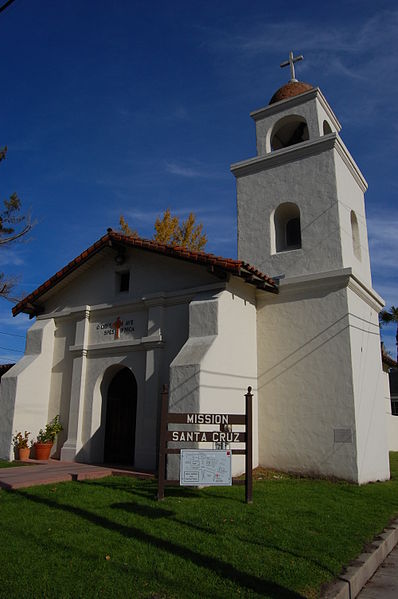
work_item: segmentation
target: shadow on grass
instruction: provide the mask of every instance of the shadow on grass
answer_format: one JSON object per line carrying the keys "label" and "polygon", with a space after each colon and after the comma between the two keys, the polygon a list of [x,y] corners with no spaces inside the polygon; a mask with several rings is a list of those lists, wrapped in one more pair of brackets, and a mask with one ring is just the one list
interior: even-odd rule
{"label": "shadow on grass", "polygon": [[155,519],[167,518],[172,521],[182,526],[185,526],[203,533],[214,535],[217,533],[209,528],[203,527],[178,519],[172,511],[157,507],[156,509],[149,506],[145,506],[132,502],[123,502],[110,505],[111,509],[118,509],[154,520]]}
{"label": "shadow on grass", "polygon": [[[98,567],[99,551],[89,551],[80,544],[68,544],[65,539],[61,542],[51,538],[51,557],[58,553],[59,559],[54,562],[47,557],[49,548],[48,539],[44,540],[42,534],[32,535],[30,532],[29,538],[37,547],[41,547],[46,554],[40,567],[41,581],[36,578],[34,586],[29,578],[19,577],[20,571],[27,571],[25,556],[23,552],[16,556],[11,568],[7,568],[7,572],[1,571],[2,597],[20,597],[24,595],[32,597],[56,597],[61,596],[60,585],[57,575],[51,572],[51,568],[63,568],[66,562],[68,570],[80,573],[80,566],[82,562],[92,563],[95,571]],[[130,594],[133,583],[142,590],[148,585],[148,593],[145,599],[165,599],[170,596],[177,597],[181,588],[177,581],[171,580],[157,570],[156,575],[156,580],[148,580],[148,573],[145,567],[140,567],[136,560],[128,561],[114,560],[112,555],[107,563],[108,567],[116,570],[118,578],[128,577],[128,590],[125,594],[119,593],[112,587],[111,593],[104,591],[101,597],[115,597],[119,596],[136,597]],[[79,576],[79,580],[73,579],[73,594],[67,594],[68,590],[64,587],[62,597],[93,597],[98,598],[98,578],[88,580],[84,577]],[[16,532],[15,527],[7,527],[2,525],[2,532],[14,538],[18,537],[20,542],[26,544],[26,531]],[[42,581],[46,584],[46,591],[39,594],[38,587]],[[163,586],[170,595],[155,592]],[[47,576],[51,579],[52,588],[48,585]],[[61,584],[68,585],[65,581]],[[122,587],[126,587],[125,581]],[[150,590],[151,586],[154,590]]]}
{"label": "shadow on grass", "polygon": [[36,496],[26,491],[14,490],[10,492],[34,503],[48,506],[52,509],[59,510],[72,514],[102,528],[116,532],[127,538],[133,537],[142,542],[150,545],[159,550],[167,552],[184,560],[189,561],[199,567],[212,571],[218,576],[259,594],[280,599],[300,599],[301,595],[277,584],[243,572],[232,565],[221,560],[216,557],[212,557],[199,553],[193,549],[168,540],[158,538],[134,526],[126,526],[113,521],[105,517],[97,515],[79,507],[67,505],[62,505],[50,499]]}
{"label": "shadow on grass", "polygon": [[307,555],[303,555],[299,553],[292,551],[288,549],[282,549],[275,544],[272,543],[256,541],[238,537],[241,542],[257,546],[263,549],[266,548],[273,549],[278,551],[282,551],[284,554],[289,555],[296,558],[304,560],[312,564],[321,569],[321,570],[330,574],[334,577],[336,577],[338,573],[335,572],[319,561],[311,558]]}
{"label": "shadow on grass", "polygon": [[[241,496],[239,498],[229,495],[223,495],[221,491],[217,494],[209,492],[209,486],[203,489],[199,489],[176,486],[166,486],[165,491],[165,499],[169,498],[188,499],[196,499],[200,498],[203,491],[206,491],[206,497],[218,498],[216,500],[226,500],[235,503],[245,504],[245,490],[243,484]],[[115,489],[124,491],[130,494],[140,496],[152,500],[157,501],[157,494],[158,490],[157,483],[152,481],[145,481],[145,487],[140,485],[140,489],[131,488],[131,483],[127,485],[112,482],[112,480],[103,483],[104,479],[100,479],[94,482],[91,480],[81,480],[79,484],[84,484],[102,487],[106,489]]]}
{"label": "shadow on grass", "polygon": [[122,510],[130,513],[153,520],[165,518],[174,519],[175,513],[169,510],[166,510],[162,508],[153,509],[152,507],[132,502],[122,502],[113,504],[110,507],[114,509]]}

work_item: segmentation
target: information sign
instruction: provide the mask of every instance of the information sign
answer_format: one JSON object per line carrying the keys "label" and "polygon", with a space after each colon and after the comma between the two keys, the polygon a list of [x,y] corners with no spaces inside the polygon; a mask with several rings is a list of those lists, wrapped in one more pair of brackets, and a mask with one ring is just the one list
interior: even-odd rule
{"label": "information sign", "polygon": [[[165,485],[206,486],[228,486],[232,484],[242,484],[242,480],[231,476],[231,467],[232,455],[245,455],[245,497],[246,503],[252,503],[252,404],[253,394],[250,385],[245,396],[245,414],[194,413],[168,412],[168,405],[169,401],[167,385],[163,385],[161,396],[161,414],[159,448],[158,491],[157,497],[159,501],[164,499]],[[180,479],[166,478],[166,468],[167,456],[174,454],[180,456]],[[219,448],[211,450],[199,449],[182,449],[181,443],[211,443]],[[229,447],[236,443],[244,444],[244,448]],[[203,430],[204,425],[212,425],[213,430]],[[236,426],[244,427],[244,431],[232,429]],[[184,425],[190,425],[190,430],[180,428]],[[168,429],[168,425],[173,425],[173,430]],[[168,446],[169,441],[173,443],[173,447]],[[198,430],[191,430],[196,425]]]}
{"label": "information sign", "polygon": [[214,486],[227,486],[232,485],[231,454],[231,450],[188,450],[181,449],[180,472],[180,485],[187,486],[209,485]]}

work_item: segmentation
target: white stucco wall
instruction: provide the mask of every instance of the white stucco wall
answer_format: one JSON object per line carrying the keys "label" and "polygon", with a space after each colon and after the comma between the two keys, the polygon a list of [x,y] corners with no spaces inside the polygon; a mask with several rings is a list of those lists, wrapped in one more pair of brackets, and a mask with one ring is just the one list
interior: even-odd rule
{"label": "white stucco wall", "polygon": [[[184,294],[170,295],[143,299],[132,303],[116,306],[86,306],[84,311],[77,311],[73,318],[67,314],[57,317],[64,354],[61,349],[62,377],[59,372],[53,373],[52,400],[54,405],[63,405],[62,399],[66,394],[70,400],[65,403],[64,419],[67,423],[65,439],[60,459],[99,463],[103,462],[106,418],[107,390],[114,375],[123,367],[129,368],[137,381],[137,410],[135,440],[135,467],[152,470],[157,466],[160,392],[162,384],[168,381],[170,363],[187,338],[188,328],[188,299]],[[134,323],[134,331],[127,334],[122,332],[120,340],[105,334],[104,323],[113,323],[118,316],[124,322]],[[65,330],[72,327],[74,332],[67,337],[74,340],[69,346],[65,345]]]}
{"label": "white stucco wall", "polygon": [[[98,305],[102,303],[113,305],[120,305],[140,300],[147,295],[166,293],[214,283],[216,279],[203,268],[197,267],[189,263],[176,259],[134,248],[126,251],[124,264],[120,266],[116,265],[115,258],[116,254],[114,250],[102,250],[100,255],[96,256],[69,276],[65,283],[61,282],[46,296],[45,307],[45,313],[86,305]],[[118,292],[117,287],[117,273],[130,270],[130,287],[128,292]]]}
{"label": "white stucco wall", "polygon": [[27,333],[25,355],[2,378],[0,389],[0,459],[10,460],[14,458],[12,446],[12,437],[16,432],[28,430],[31,434],[29,438],[35,440],[40,428],[44,428],[49,420],[49,407],[52,360],[53,362],[54,332],[55,328],[54,321],[52,319],[45,321],[39,321],[34,323]]}
{"label": "white stucco wall", "polygon": [[390,413],[386,415],[387,417],[388,442],[390,452],[391,451],[398,451],[398,415],[393,415]]}
{"label": "white stucco wall", "polygon": [[[9,447],[13,418],[21,430],[43,427],[54,415],[59,414],[65,430],[59,435],[57,453],[63,460],[98,462],[103,460],[107,391],[113,377],[121,367],[128,367],[136,378],[138,388],[135,467],[154,470],[157,466],[160,398],[161,385],[169,381],[169,366],[188,338],[189,303],[199,290],[225,288],[226,283],[208,272],[206,268],[140,250],[127,251],[123,270],[130,269],[130,288],[128,292],[118,292],[116,284],[118,268],[114,260],[115,252],[107,250],[76,272],[67,283],[63,282],[41,300],[46,309],[29,332],[27,353],[18,364],[3,377],[2,392],[4,410],[0,420],[2,429],[8,433],[7,452]],[[124,324],[119,339],[115,337],[112,327],[118,316]],[[25,404],[31,406],[33,421],[27,417]],[[43,340],[32,345],[32,340],[37,340],[38,331],[43,335]],[[31,389],[38,399],[31,401]],[[35,394],[35,388],[40,386],[40,393]]]}
{"label": "white stucco wall", "polygon": [[[220,413],[243,414],[245,410],[244,396],[249,385],[253,387],[254,398],[253,411],[253,445],[254,449],[253,462],[255,467],[258,463],[257,438],[258,433],[257,422],[257,388],[256,319],[255,288],[232,277],[225,291],[214,294],[199,294],[190,305],[190,317],[189,338],[170,366],[170,411],[181,412]],[[233,456],[233,475],[240,473],[244,470],[244,458],[240,456]],[[169,462],[169,476],[176,476],[178,460],[171,458]],[[211,426],[202,429],[215,430]],[[207,443],[203,447],[212,448]],[[236,449],[242,446],[233,445]],[[233,430],[244,430],[237,428]]]}
{"label": "white stucco wall", "polygon": [[[330,278],[321,282],[317,281],[299,282],[281,285],[280,296],[269,296],[259,305],[258,314],[259,456],[260,465],[290,471],[357,480],[355,433],[355,414],[353,397],[347,298],[343,282],[339,279]],[[335,443],[335,429],[348,429],[352,431],[352,443]]]}
{"label": "white stucco wall", "polygon": [[[337,193],[339,200],[338,204],[341,233],[342,255],[342,266],[352,268],[354,274],[370,287],[372,286],[369,254],[364,195],[363,191],[339,153],[335,151],[334,155],[336,174]],[[353,248],[353,233],[351,223],[351,211],[354,211],[357,219],[359,236],[360,252],[360,260],[356,255]]]}
{"label": "white stucco wall", "polygon": [[353,281],[348,270],[322,277],[292,279],[281,284],[280,295],[267,298],[258,309],[259,425],[260,465],[324,476],[334,476],[361,483],[373,480],[383,480],[389,477],[380,352],[376,310],[368,305],[371,299],[362,287]]}
{"label": "white stucco wall", "polygon": [[370,296],[355,280],[351,279],[348,290],[348,303],[350,330],[350,337],[353,374],[356,428],[356,437],[358,457],[358,483],[362,483],[374,480],[386,480],[390,477],[389,468],[387,430],[385,414],[383,370],[381,360],[380,339],[378,313],[383,304],[381,298]]}
{"label": "white stucco wall", "polygon": [[389,368],[383,364],[383,381],[384,401],[386,422],[388,438],[388,446],[390,451],[398,451],[398,416],[392,415],[391,410],[391,394],[390,387],[389,376],[388,372]]}
{"label": "white stucco wall", "polygon": [[[268,163],[263,165],[263,170],[237,177],[238,229],[238,257],[255,265],[262,271],[270,275],[284,274],[288,276],[333,270],[342,267],[339,216],[333,150],[325,149],[320,153],[278,163],[277,156],[270,156]],[[302,249],[273,253],[271,245],[274,212],[279,205],[286,202],[296,203],[300,210]],[[287,150],[279,150],[276,154],[281,154]]]}
{"label": "white stucco wall", "polygon": [[256,123],[256,146],[258,155],[263,155],[271,151],[270,139],[275,126],[284,117],[297,115],[304,118],[308,127],[310,139],[315,139],[323,136],[323,123],[325,119],[328,122],[333,132],[338,132],[341,127],[330,107],[319,89],[313,89],[313,90],[268,106],[250,113]]}

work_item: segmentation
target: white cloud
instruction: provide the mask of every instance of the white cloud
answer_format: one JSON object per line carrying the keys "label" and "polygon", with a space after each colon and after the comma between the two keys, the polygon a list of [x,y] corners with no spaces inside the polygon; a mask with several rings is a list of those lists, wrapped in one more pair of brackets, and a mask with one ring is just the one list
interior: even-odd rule
{"label": "white cloud", "polygon": [[391,213],[382,218],[380,216],[368,218],[369,249],[372,267],[373,283],[376,290],[384,299],[387,307],[398,304],[398,237],[397,233],[398,229],[398,214]]}
{"label": "white cloud", "polygon": [[21,356],[22,355],[18,354],[3,352],[0,349],[0,364],[9,364],[16,363]]}
{"label": "white cloud", "polygon": [[13,304],[8,302],[4,301],[0,309],[0,330],[9,333],[16,333],[20,335],[24,336],[24,332],[33,324],[33,321],[29,319],[28,315],[21,314],[14,318],[12,315],[11,309]]}
{"label": "white cloud", "polygon": [[0,253],[0,266],[6,265],[9,266],[19,266],[25,263],[21,255],[21,249],[15,249],[3,247]]}
{"label": "white cloud", "polygon": [[181,177],[188,178],[220,179],[226,178],[226,175],[221,169],[216,172],[212,170],[206,165],[201,163],[195,162],[190,164],[182,163],[175,161],[165,161],[165,170],[170,173]]}
{"label": "white cloud", "polygon": [[175,119],[183,121],[189,120],[189,114],[186,108],[185,107],[180,105],[181,106],[177,106],[177,107],[172,114]]}
{"label": "white cloud", "polygon": [[[365,19],[359,10],[356,19],[339,20],[337,25],[331,18],[325,28],[325,22],[314,19],[292,20],[282,17],[278,20],[239,21],[239,30],[215,30],[207,29],[203,34],[207,39],[206,45],[217,55],[223,58],[232,53],[241,64],[241,70],[265,74],[274,73],[278,63],[288,58],[289,49],[304,55],[305,60],[297,65],[297,78],[305,80],[307,73],[312,82],[315,74],[319,73],[321,80],[329,79],[329,84],[333,84],[333,77],[338,77],[340,87],[344,82],[346,86],[345,92],[351,95],[350,85],[356,86],[355,96],[359,98],[356,104],[356,115],[352,114],[351,107],[347,117],[356,121],[379,112],[382,106],[385,113],[397,111],[396,103],[392,102],[386,107],[385,96],[393,98],[398,92],[398,80],[394,75],[398,69],[398,10],[380,10],[375,6],[374,14]],[[225,59],[220,64],[225,70]],[[286,80],[290,76],[286,72]]]}
{"label": "white cloud", "polygon": [[369,245],[371,258],[374,269],[391,275],[397,277],[398,273],[398,214],[396,217],[387,214],[384,218],[377,217],[375,218],[368,218],[368,225]]}
{"label": "white cloud", "polygon": [[[390,46],[397,46],[398,42],[396,34],[398,22],[398,10],[389,10],[381,11],[376,9],[373,16],[364,21],[359,21],[353,25],[352,21],[340,22],[336,27],[329,22],[327,29],[315,20],[288,20],[257,22],[253,25],[251,21],[242,34],[242,22],[239,23],[240,30],[239,34],[232,34],[224,32],[207,30],[208,36],[208,45],[216,49],[227,51],[234,51],[250,55],[280,52],[287,58],[287,50],[295,46],[300,52],[309,51],[326,53],[328,57],[332,55],[341,54],[353,55],[364,63],[368,63],[375,49],[382,51],[385,58],[387,57],[386,49]],[[326,63],[330,63],[330,58]],[[295,41],[298,45],[294,46]]]}
{"label": "white cloud", "polygon": [[206,173],[203,172],[203,170],[189,166],[176,163],[178,162],[166,162],[165,167],[166,171],[172,174],[184,177],[191,178],[206,177]]}

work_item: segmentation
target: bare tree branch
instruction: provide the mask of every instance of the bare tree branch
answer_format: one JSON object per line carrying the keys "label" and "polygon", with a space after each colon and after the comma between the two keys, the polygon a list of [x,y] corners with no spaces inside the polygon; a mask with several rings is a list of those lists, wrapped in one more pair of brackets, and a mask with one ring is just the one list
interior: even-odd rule
{"label": "bare tree branch", "polygon": [[10,243],[21,237],[25,235],[32,229],[33,225],[30,223],[24,227],[24,229],[8,238],[0,239],[0,245]]}

